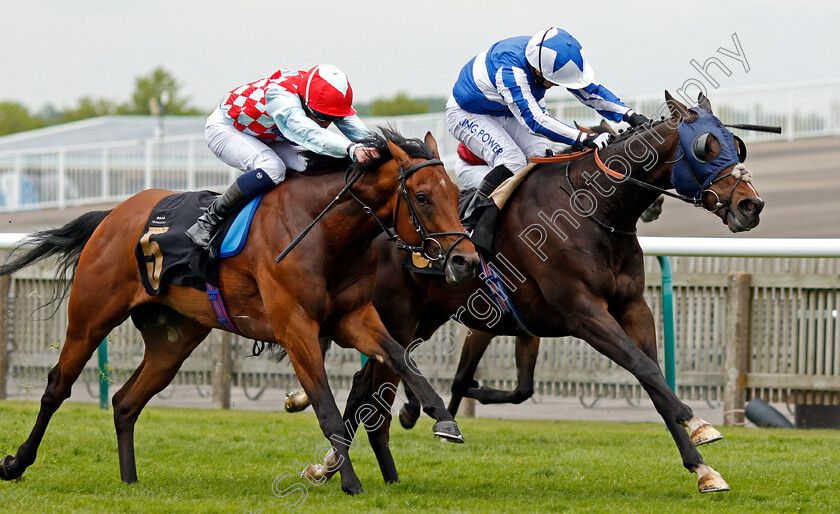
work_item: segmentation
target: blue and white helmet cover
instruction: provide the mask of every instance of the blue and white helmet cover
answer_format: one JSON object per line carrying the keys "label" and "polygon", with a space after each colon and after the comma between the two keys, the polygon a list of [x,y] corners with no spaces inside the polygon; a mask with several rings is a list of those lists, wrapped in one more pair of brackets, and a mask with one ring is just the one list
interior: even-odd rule
{"label": "blue and white helmet cover", "polygon": [[578,89],[590,84],[594,76],[594,71],[584,57],[581,44],[567,32],[554,26],[534,35],[526,45],[526,57],[530,65],[540,71],[544,78],[555,84],[573,89]]}

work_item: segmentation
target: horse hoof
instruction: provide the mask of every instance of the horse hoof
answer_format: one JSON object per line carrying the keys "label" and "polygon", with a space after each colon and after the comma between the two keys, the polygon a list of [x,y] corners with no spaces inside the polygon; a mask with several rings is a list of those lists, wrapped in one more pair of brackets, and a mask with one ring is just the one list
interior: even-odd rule
{"label": "horse hoof", "polygon": [[716,473],[712,473],[698,478],[698,487],[700,493],[717,492],[729,491],[730,487],[720,474]]}
{"label": "horse hoof", "polygon": [[346,487],[348,488],[342,487],[342,491],[344,491],[347,495],[352,496],[353,496],[364,493],[363,489],[360,484],[358,486]]}
{"label": "horse hoof", "polygon": [[287,394],[287,398],[284,405],[286,411],[292,413],[301,411],[305,409],[310,405],[310,400],[303,390]]}
{"label": "horse hoof", "polygon": [[446,441],[456,443],[463,443],[464,439],[458,427],[457,423],[454,421],[441,421],[436,423],[433,427],[434,436],[435,435]]}
{"label": "horse hoof", "polygon": [[320,484],[327,480],[325,468],[319,464],[311,464],[301,473],[301,477],[306,479],[311,482]]}
{"label": "horse hoof", "polygon": [[690,438],[695,447],[722,439],[723,435],[709,423],[706,423],[697,428],[691,433]]}
{"label": "horse hoof", "polygon": [[10,455],[6,455],[0,463],[0,479],[6,481],[10,481],[19,478],[19,476],[13,476],[13,474],[8,471],[8,467],[14,459],[14,457]]}
{"label": "horse hoof", "polygon": [[404,429],[412,429],[415,425],[418,419],[419,415],[414,415],[410,412],[408,410],[405,405],[400,409],[398,418],[401,425]]}

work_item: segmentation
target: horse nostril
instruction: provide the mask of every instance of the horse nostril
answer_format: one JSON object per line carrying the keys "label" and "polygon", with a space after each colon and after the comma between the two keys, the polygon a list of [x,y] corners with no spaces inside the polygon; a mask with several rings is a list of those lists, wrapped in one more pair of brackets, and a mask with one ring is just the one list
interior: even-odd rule
{"label": "horse nostril", "polygon": [[749,199],[744,199],[739,202],[738,205],[739,210],[746,216],[757,216],[762,210],[764,205],[764,201],[759,198],[747,198]]}
{"label": "horse nostril", "polygon": [[454,255],[450,258],[450,262],[452,266],[460,270],[464,270],[468,268],[469,265],[466,258],[460,255]]}

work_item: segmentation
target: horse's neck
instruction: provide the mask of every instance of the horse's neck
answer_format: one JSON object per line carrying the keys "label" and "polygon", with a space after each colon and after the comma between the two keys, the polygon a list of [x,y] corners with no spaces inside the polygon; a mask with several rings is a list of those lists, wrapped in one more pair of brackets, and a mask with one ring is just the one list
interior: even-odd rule
{"label": "horse's neck", "polygon": [[[363,249],[369,247],[377,235],[382,232],[381,226],[371,214],[365,212],[362,207],[348,192],[331,212],[326,215],[323,221],[328,231],[333,248],[341,248],[342,252],[352,253],[356,247]],[[353,194],[368,206],[379,219],[389,227],[392,223],[393,199],[399,185],[395,182],[385,180],[375,171],[370,171],[355,184],[352,189]],[[344,185],[343,180],[327,200],[327,204]]]}
{"label": "horse's neck", "polygon": [[[667,189],[671,187],[670,179],[674,156],[678,142],[676,130],[671,128],[665,123],[660,123],[651,127],[634,129],[634,134],[608,147],[600,156],[608,167],[612,161],[614,171],[626,173],[628,168],[624,167],[618,163],[628,163],[630,177],[661,189]],[[605,222],[618,229],[632,231],[638,219],[645,210],[659,195],[658,191],[625,181],[619,184],[602,178],[599,183],[609,183],[614,187],[594,187],[589,185],[589,180],[582,177],[580,183],[597,195],[598,205],[596,213],[603,217]],[[643,156],[636,159],[630,156]]]}

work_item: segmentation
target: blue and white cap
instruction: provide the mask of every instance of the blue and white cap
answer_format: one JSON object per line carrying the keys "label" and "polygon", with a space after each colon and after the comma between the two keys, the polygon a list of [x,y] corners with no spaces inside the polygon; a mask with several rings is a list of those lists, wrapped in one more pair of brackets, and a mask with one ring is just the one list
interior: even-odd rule
{"label": "blue and white cap", "polygon": [[545,79],[555,84],[572,89],[580,89],[592,83],[594,72],[592,68],[584,58],[582,48],[579,42],[567,32],[554,26],[534,35],[527,44],[525,52],[526,58],[531,66],[540,71]]}

